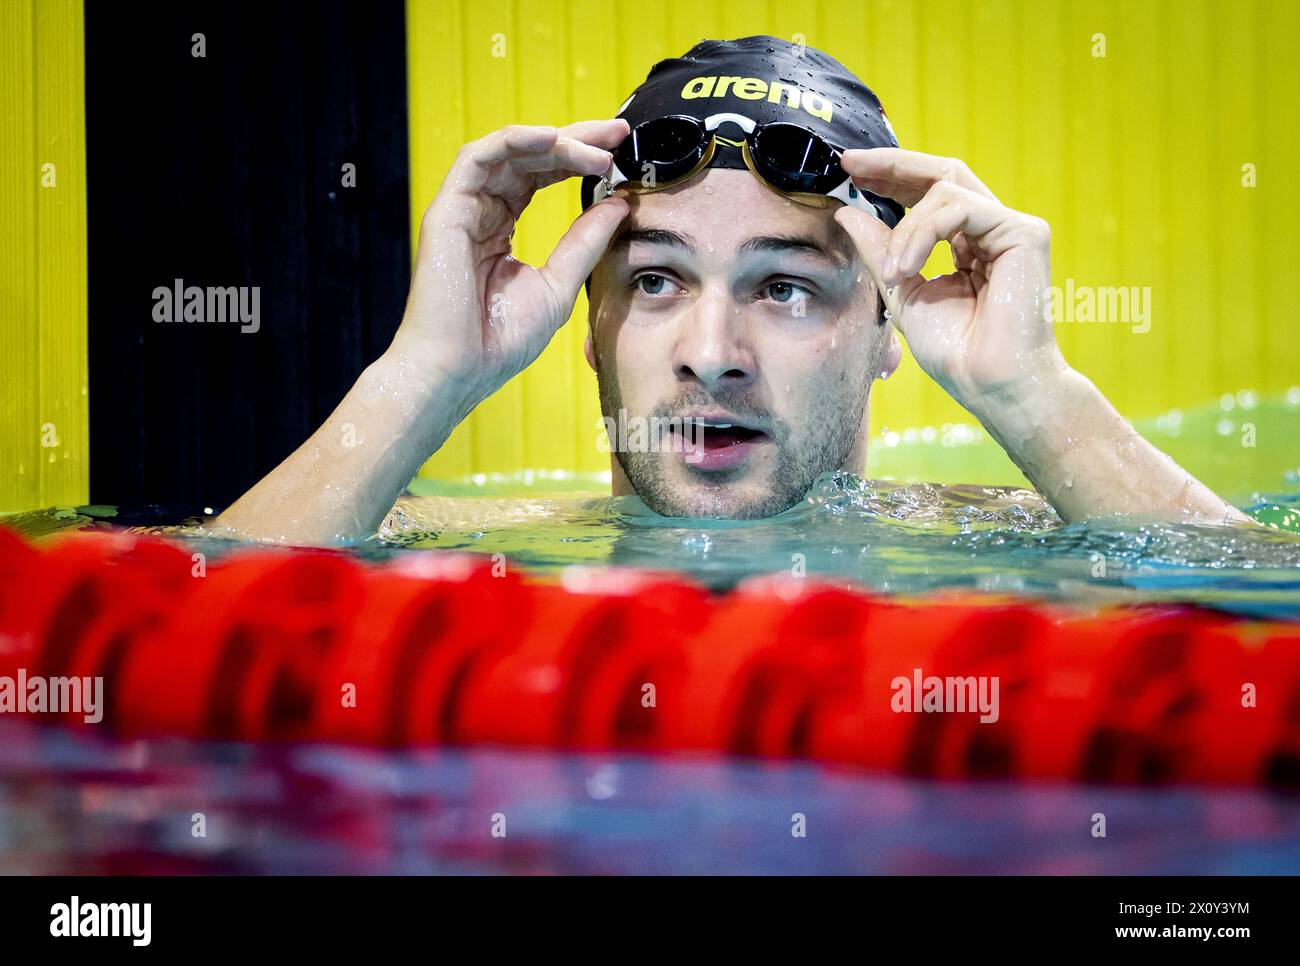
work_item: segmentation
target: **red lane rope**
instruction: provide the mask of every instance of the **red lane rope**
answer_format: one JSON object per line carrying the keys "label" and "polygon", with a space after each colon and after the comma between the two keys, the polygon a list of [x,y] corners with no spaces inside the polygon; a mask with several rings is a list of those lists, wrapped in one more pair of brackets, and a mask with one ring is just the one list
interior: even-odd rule
{"label": "red lane rope", "polygon": [[[394,563],[371,564],[339,551],[246,548],[211,566],[180,544],[122,532],[83,532],[37,546],[0,527],[0,714],[11,711],[19,679],[103,678],[104,723],[123,736],[167,734],[250,740],[315,740],[386,746],[487,743],[546,748],[716,751],[763,757],[800,757],[892,772],[944,778],[1069,779],[1096,782],[1259,784],[1300,789],[1300,624],[1239,620],[1186,606],[1143,607],[1088,614],[1033,603],[946,597],[899,601],[792,577],[756,579],[718,597],[674,575],[624,570],[571,570],[559,582],[524,579],[479,556],[413,552]],[[84,714],[64,709],[56,720],[87,728]]]}

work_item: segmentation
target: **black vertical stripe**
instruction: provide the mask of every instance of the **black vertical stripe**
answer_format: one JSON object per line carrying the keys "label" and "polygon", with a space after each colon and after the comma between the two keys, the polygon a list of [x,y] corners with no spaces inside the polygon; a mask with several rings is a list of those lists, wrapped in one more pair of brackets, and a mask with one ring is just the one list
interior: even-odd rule
{"label": "black vertical stripe", "polygon": [[[91,497],[94,502],[131,506],[146,503],[225,506],[285,457],[315,429],[392,337],[404,304],[410,265],[404,7],[400,1],[291,3],[120,4],[88,0],[86,10]],[[241,334],[238,324],[154,323],[152,290],[179,277],[188,285],[260,287],[261,331]],[[342,187],[342,166],[356,165],[356,188]],[[191,56],[195,32],[206,38],[206,58]]]}

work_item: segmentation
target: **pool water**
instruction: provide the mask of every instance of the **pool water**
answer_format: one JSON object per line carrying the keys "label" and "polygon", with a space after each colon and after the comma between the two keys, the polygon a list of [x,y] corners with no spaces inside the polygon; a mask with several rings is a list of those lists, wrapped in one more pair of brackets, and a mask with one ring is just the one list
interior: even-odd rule
{"label": "pool water", "polygon": [[[758,521],[689,520],[656,516],[634,497],[609,497],[608,475],[529,474],[446,483],[415,480],[375,537],[354,547],[364,557],[383,558],[415,549],[498,554],[536,574],[552,575],[571,565],[624,565],[680,572],[718,590],[751,576],[783,572],[890,593],[912,594],[946,590],[988,592],[1097,605],[1151,601],[1185,601],[1259,616],[1300,617],[1300,481],[1288,443],[1300,438],[1300,392],[1276,400],[1230,397],[1196,412],[1166,414],[1137,428],[1258,522],[1259,526],[1186,525],[1112,518],[1067,526],[1036,493],[1024,487],[867,481],[842,472],[820,479],[803,503],[776,517]],[[31,536],[86,527],[129,526],[191,541],[213,557],[240,545],[208,536],[201,516],[176,524],[186,513],[166,508],[81,507],[46,510],[9,517],[6,522]],[[968,451],[949,453],[953,473],[968,470],[973,477],[1010,474],[989,463],[991,442],[945,428],[944,438],[971,440]],[[942,449],[922,432],[893,434],[882,461],[896,468]],[[1261,441],[1258,447],[1240,445],[1244,428]]]}
{"label": "pool water", "polygon": [[843,473],[822,479],[803,503],[781,515],[762,521],[677,520],[656,516],[634,498],[552,497],[505,501],[447,497],[407,498],[401,501],[381,531],[384,544],[500,554],[542,573],[573,564],[625,564],[684,572],[711,587],[727,588],[746,576],[782,572],[858,584],[884,592],[911,593],[958,589],[1106,602],[1140,599],[1179,599],[1262,612],[1300,614],[1300,536],[1283,530],[1110,521],[1064,526],[1051,507],[1030,491],[1010,488],[874,483]]}
{"label": "pool water", "polygon": [[[398,752],[326,746],[199,742],[171,739],[124,741],[10,720],[0,722],[0,874],[440,874],[519,873],[608,874],[1295,874],[1300,868],[1300,801],[1259,789],[1132,789],[1048,783],[948,783],[859,773],[802,762],[758,762],[707,755],[650,756],[452,748]],[[1099,810],[1109,816],[1108,838],[1092,838],[1089,817]],[[791,836],[794,814],[804,815],[808,835]],[[492,835],[496,815],[504,817],[506,836]],[[194,815],[204,816],[204,836],[194,836]]]}
{"label": "pool water", "polygon": [[[728,873],[1295,874],[1300,867],[1300,801],[1265,789],[1127,788],[1041,782],[943,782],[815,764],[691,754],[577,753],[486,747],[385,750],[309,744],[121,739],[6,717],[0,721],[0,873]],[[635,499],[609,497],[607,477],[537,473],[449,482],[414,481],[376,536],[350,549],[363,559],[382,560],[419,552],[498,554],[538,575],[556,575],[571,565],[625,565],[675,571],[722,590],[751,575],[783,572],[900,595],[951,590],[1066,601],[1091,607],[1146,601],[1188,601],[1247,614],[1300,618],[1300,480],[1286,445],[1300,438],[1300,397],[1246,409],[1269,448],[1242,452],[1235,444],[1242,419],[1221,405],[1138,427],[1261,526],[1195,526],[1112,519],[1066,526],[1040,497],[1015,481],[979,434],[947,433],[969,442],[946,453],[922,432],[897,434],[872,461],[873,481],[838,473],[821,479],[804,502],[776,518],[753,522],[659,518]],[[84,529],[125,528],[180,539],[216,559],[246,545],[208,534],[209,509],[84,506],[46,509],[0,519],[33,539]],[[1101,845],[1086,832],[1096,811],[1108,814],[1114,835]],[[793,814],[803,814],[814,836],[791,837]],[[509,839],[488,832],[497,814],[509,816]],[[973,484],[899,483],[888,476],[977,482]],[[205,816],[205,837],[191,832],[198,812]]]}

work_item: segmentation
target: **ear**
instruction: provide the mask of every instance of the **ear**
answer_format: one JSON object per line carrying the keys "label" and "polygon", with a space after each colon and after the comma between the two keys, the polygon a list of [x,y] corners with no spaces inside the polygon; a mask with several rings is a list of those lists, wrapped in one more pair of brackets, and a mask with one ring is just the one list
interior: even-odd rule
{"label": "ear", "polygon": [[885,380],[896,371],[901,361],[901,345],[897,336],[897,332],[891,324],[887,334],[887,342],[880,353],[881,365],[879,371],[874,376]]}
{"label": "ear", "polygon": [[587,297],[587,310],[586,314],[587,328],[584,344],[584,356],[590,368],[595,372],[597,367],[593,343],[593,336],[597,318],[597,302],[600,297],[600,293],[593,293],[595,273],[594,269],[587,281],[586,291]]}

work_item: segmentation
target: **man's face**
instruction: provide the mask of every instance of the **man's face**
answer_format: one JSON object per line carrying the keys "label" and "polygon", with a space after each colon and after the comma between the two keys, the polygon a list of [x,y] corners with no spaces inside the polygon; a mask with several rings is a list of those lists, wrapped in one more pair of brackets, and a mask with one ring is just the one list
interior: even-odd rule
{"label": "man's face", "polygon": [[629,196],[630,215],[593,275],[588,359],[598,376],[603,415],[617,424],[654,417],[675,430],[667,445],[621,452],[615,440],[614,492],[635,492],[653,511],[670,516],[757,518],[777,514],[800,501],[820,474],[837,469],[864,470],[867,397],[873,377],[897,366],[899,349],[889,326],[880,322],[875,289],[850,240],[833,220],[834,208],[821,209],[795,203],[765,188],[747,171],[711,168],[687,184],[654,193]]}

